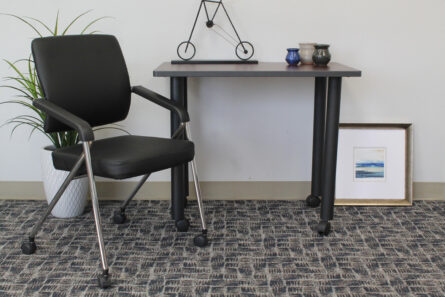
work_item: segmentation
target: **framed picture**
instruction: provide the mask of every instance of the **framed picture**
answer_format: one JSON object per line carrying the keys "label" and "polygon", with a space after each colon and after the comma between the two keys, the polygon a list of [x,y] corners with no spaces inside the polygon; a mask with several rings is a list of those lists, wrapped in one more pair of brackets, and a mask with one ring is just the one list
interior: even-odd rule
{"label": "framed picture", "polygon": [[335,205],[357,205],[408,206],[412,205],[412,124],[340,124],[339,135],[337,164],[336,195]]}

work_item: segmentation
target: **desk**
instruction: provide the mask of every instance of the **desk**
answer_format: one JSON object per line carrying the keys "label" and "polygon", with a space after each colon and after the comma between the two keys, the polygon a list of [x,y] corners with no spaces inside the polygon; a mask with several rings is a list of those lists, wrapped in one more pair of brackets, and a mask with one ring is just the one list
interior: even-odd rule
{"label": "desk", "polygon": [[[283,63],[268,62],[251,65],[173,65],[169,62],[165,62],[153,71],[154,77],[169,77],[171,84],[171,99],[187,108],[187,79],[195,77],[314,77],[315,81],[312,171],[311,193],[306,200],[308,205],[314,207],[318,206],[321,200],[320,222],[317,227],[317,232],[321,235],[328,235],[330,231],[330,225],[329,221],[333,219],[334,210],[338,133],[341,95],[341,83],[343,77],[361,77],[361,71],[336,63],[330,63],[328,67],[318,67],[310,65],[304,65],[296,67],[290,67]],[[171,184],[172,188],[172,215],[175,220],[184,219],[184,209],[188,192],[188,167],[186,165],[172,168]],[[171,134],[179,127],[179,120],[176,115],[171,114]]]}

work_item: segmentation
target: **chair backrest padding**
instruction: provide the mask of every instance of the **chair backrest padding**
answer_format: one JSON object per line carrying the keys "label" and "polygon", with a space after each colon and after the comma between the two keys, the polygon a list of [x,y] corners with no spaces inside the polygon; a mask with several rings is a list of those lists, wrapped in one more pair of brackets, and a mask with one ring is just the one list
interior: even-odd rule
{"label": "chair backrest padding", "polygon": [[[35,39],[32,43],[32,52],[38,76],[46,99],[56,104],[88,122],[92,127],[120,121],[126,118],[130,105],[131,90],[127,68],[118,41],[114,36],[104,35],[71,35],[67,36],[48,37]],[[53,118],[47,117],[44,127],[46,132],[57,132],[71,129]]]}

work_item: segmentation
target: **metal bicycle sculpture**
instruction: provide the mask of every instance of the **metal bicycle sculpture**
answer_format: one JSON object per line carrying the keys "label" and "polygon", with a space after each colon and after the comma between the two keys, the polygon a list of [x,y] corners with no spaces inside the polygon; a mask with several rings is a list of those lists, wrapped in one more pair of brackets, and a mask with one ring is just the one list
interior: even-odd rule
{"label": "metal bicycle sculpture", "polygon": [[[206,25],[209,29],[215,26],[219,27],[231,40],[229,40],[220,33],[215,30],[215,33],[219,34],[220,36],[235,47],[235,53],[238,58],[243,61],[246,61],[253,57],[254,51],[254,47],[250,42],[246,41],[242,41],[223,3],[223,0],[201,0],[198,12],[191,32],[188,40],[180,43],[177,49],[177,53],[180,58],[185,61],[189,61],[195,56],[196,52],[196,47],[191,41],[202,8],[204,8],[207,18]],[[221,6],[224,11],[236,35],[236,38],[230,35],[214,22],[214,20]],[[207,5],[207,3],[218,4],[212,16],[210,16]],[[238,42],[236,44],[231,41]]]}

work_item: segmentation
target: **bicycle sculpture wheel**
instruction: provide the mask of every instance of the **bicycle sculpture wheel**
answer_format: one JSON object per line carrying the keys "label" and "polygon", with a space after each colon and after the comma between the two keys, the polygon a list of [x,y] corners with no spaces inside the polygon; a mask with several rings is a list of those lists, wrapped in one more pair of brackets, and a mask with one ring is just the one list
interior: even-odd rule
{"label": "bicycle sculpture wheel", "polygon": [[[254,53],[254,47],[250,42],[246,41],[242,41],[223,3],[223,0],[201,0],[201,1],[197,15],[195,19],[193,27],[188,40],[180,43],[177,49],[177,54],[183,61],[187,61],[192,60],[196,53],[196,47],[191,41],[196,25],[202,9],[204,8],[205,13],[207,18],[206,25],[209,29],[216,27],[218,27],[221,32],[214,30],[215,32],[228,42],[234,46],[236,56],[242,61],[247,61],[253,57]],[[214,22],[214,20],[220,8],[222,8],[230,23],[234,31],[236,38],[229,34],[223,29]],[[212,17],[210,13],[207,6],[209,3],[217,5]],[[222,33],[225,33],[225,37]]]}

